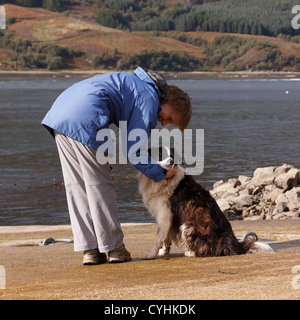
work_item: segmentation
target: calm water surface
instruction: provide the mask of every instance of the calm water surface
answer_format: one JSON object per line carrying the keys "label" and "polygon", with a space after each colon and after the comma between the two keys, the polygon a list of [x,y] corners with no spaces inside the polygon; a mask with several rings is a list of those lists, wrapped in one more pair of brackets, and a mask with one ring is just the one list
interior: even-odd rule
{"label": "calm water surface", "polygon": [[[300,79],[218,80],[182,80],[168,80],[187,91],[193,99],[194,112],[191,128],[204,129],[205,141],[205,155],[204,172],[195,178],[209,189],[215,181],[227,179],[241,175],[252,175],[256,167],[278,165],[288,163],[300,168]],[[24,77],[15,78],[9,77],[0,77],[0,165],[1,175],[0,198],[0,225],[61,224],[70,224],[69,220],[60,165],[54,140],[40,124],[42,119],[58,95],[65,89],[81,79],[77,77],[72,78],[54,77]],[[141,198],[137,193],[136,171],[131,165],[114,166],[112,173],[117,189],[120,218],[121,222],[148,222],[152,221],[143,206]]]}

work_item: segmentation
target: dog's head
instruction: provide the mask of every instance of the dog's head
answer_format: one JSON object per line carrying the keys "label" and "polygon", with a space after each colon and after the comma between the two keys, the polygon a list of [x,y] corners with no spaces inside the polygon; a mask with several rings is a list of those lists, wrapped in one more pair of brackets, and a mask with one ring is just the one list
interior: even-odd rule
{"label": "dog's head", "polygon": [[174,161],[174,150],[173,148],[169,149],[168,147],[158,147],[156,148],[152,148],[148,149],[148,151],[151,157],[156,160],[159,165],[166,170],[170,170],[171,169],[175,166]]}

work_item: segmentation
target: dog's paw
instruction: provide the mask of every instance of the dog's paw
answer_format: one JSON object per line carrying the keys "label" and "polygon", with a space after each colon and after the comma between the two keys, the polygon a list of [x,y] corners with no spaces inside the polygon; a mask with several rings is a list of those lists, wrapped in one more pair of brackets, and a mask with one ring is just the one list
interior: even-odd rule
{"label": "dog's paw", "polygon": [[195,257],[196,256],[194,252],[190,251],[186,251],[185,254],[186,257]]}
{"label": "dog's paw", "polygon": [[158,256],[165,256],[169,254],[171,246],[171,243],[167,245],[166,244],[165,242],[162,247],[163,248],[160,248],[158,252]]}
{"label": "dog's paw", "polygon": [[148,254],[143,255],[142,259],[147,260],[152,260],[157,258],[157,255],[152,253],[148,253]]}
{"label": "dog's paw", "polygon": [[160,250],[159,248],[158,255],[159,256],[164,256],[169,254],[169,253],[165,248],[161,248]]}

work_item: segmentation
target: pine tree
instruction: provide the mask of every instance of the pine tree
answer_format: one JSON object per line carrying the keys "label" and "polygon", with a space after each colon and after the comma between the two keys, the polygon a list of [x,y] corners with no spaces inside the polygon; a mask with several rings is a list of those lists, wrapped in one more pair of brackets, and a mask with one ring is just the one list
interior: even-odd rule
{"label": "pine tree", "polygon": [[58,12],[62,10],[62,0],[43,0],[43,8],[45,8],[47,10],[52,11],[56,11]]}

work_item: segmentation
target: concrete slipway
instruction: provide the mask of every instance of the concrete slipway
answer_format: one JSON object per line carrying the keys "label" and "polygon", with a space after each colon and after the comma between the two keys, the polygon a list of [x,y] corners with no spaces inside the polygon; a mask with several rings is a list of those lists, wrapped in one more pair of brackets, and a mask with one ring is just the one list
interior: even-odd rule
{"label": "concrete slipway", "polygon": [[72,238],[71,226],[30,226],[0,227],[0,264],[5,272],[5,289],[0,289],[0,299],[35,299],[123,299],[127,300],[144,299],[246,299],[300,299],[300,219],[294,220],[240,221],[231,222],[236,235],[242,235],[248,231],[255,231],[260,238],[270,240],[275,253],[263,253],[234,256],[207,258],[192,258],[184,257],[182,248],[174,247],[170,256],[150,261],[141,260],[142,255],[152,248],[156,230],[155,224],[123,224],[126,246],[132,255],[133,261],[120,264],[106,264],[95,266],[82,266],[82,253],[73,251],[73,244],[62,244],[43,246],[38,246],[39,242],[47,237],[60,238]]}

